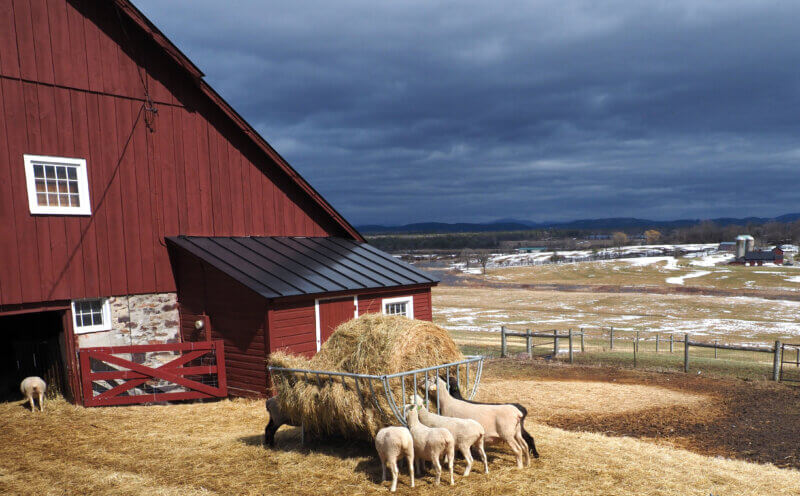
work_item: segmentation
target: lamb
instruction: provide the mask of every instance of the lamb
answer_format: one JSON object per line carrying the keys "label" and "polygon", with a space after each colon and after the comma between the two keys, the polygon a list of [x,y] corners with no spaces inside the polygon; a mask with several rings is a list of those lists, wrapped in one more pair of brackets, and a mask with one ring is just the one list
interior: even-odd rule
{"label": "lamb", "polygon": [[47,386],[44,380],[37,376],[30,376],[23,380],[20,385],[20,389],[23,395],[25,395],[30,405],[31,411],[35,411],[34,397],[37,397],[39,405],[40,411],[43,411],[43,403],[44,395]]}
{"label": "lamb", "polygon": [[435,383],[430,377],[426,383],[427,390],[438,395],[439,405],[444,416],[476,420],[485,428],[484,442],[491,443],[505,440],[515,455],[517,468],[523,468],[523,455],[526,459],[526,465],[530,465],[530,457],[527,445],[521,434],[521,422],[523,415],[517,408],[511,405],[492,405],[474,404],[453,398],[449,393],[446,383],[438,376]]}
{"label": "lamb", "polygon": [[[524,423],[528,412],[526,408],[520,404],[516,403],[505,403],[516,407],[522,413],[521,428],[522,436],[528,446],[530,454],[535,458],[539,458],[539,454],[536,449],[535,442],[532,436],[526,431]],[[499,405],[499,403],[481,403],[463,398],[458,387],[458,381],[456,377],[449,377],[448,391],[452,397],[461,400],[474,404],[493,405]]]}
{"label": "lamb", "polygon": [[415,405],[407,405],[404,411],[413,440],[415,459],[421,472],[421,464],[425,461],[431,461],[436,469],[436,485],[440,485],[441,471],[440,457],[444,454],[449,467],[450,477],[450,484],[454,486],[453,470],[455,442],[452,434],[446,428],[431,428],[424,425],[419,421],[418,411],[422,408]]}
{"label": "lamb", "polygon": [[265,429],[264,442],[266,446],[274,446],[275,435],[278,429],[283,425],[292,425],[289,420],[280,409],[278,404],[277,397],[273,397],[266,400],[266,408],[269,414],[270,419]]}
{"label": "lamb", "polygon": [[386,464],[389,463],[392,476],[391,492],[395,492],[398,480],[398,458],[404,457],[408,460],[412,489],[415,485],[414,472],[414,442],[410,430],[404,427],[392,426],[383,428],[379,430],[375,437],[375,446],[381,460],[382,474],[382,482],[386,480]]}
{"label": "lamb", "polygon": [[[419,419],[421,423],[429,427],[442,427],[450,431],[454,438],[455,444],[466,460],[466,466],[463,476],[468,476],[472,468],[473,460],[471,453],[471,447],[476,446],[480,452],[484,466],[484,473],[489,473],[487,457],[484,448],[484,436],[485,430],[477,421],[470,419],[461,419],[443,416],[432,413],[424,408],[419,408],[418,413]],[[424,403],[422,398],[415,394],[411,398],[412,404],[422,407]]]}

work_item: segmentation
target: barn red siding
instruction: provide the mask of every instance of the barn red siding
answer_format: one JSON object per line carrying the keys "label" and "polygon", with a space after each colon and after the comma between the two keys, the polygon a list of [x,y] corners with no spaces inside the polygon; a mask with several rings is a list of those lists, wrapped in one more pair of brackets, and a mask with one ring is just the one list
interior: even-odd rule
{"label": "barn red siding", "polygon": [[[218,235],[347,236],[342,227],[267,155],[163,52],[110,3],[85,0],[0,0],[0,172],[7,180],[0,184],[0,305],[102,296],[175,291],[174,282],[163,237],[174,235]],[[86,158],[92,203],[92,216],[31,216],[28,209],[23,162],[23,153]],[[152,118],[144,109],[144,80],[159,113]],[[146,116],[155,131],[147,130]]]}
{"label": "barn red siding", "polygon": [[[173,254],[176,270],[180,303],[181,336],[185,342],[209,338],[224,341],[225,357],[228,386],[232,394],[242,396],[266,394],[266,387],[267,325],[267,304],[265,300],[225,274],[186,253]],[[211,332],[195,330],[194,322],[199,319],[205,319],[209,324]]]}
{"label": "barn red siding", "polygon": [[394,291],[377,294],[369,294],[359,295],[358,300],[359,316],[368,313],[378,313],[382,312],[381,305],[381,300],[385,298],[392,298],[404,296],[413,296],[413,301],[414,319],[432,321],[431,298],[430,288],[421,288],[423,289],[409,290],[398,289]]}
{"label": "barn red siding", "polygon": [[299,301],[286,303],[275,303],[270,307],[269,330],[269,337],[270,349],[276,351],[280,350],[295,354],[300,354],[310,357],[316,352],[316,318],[314,298]]}

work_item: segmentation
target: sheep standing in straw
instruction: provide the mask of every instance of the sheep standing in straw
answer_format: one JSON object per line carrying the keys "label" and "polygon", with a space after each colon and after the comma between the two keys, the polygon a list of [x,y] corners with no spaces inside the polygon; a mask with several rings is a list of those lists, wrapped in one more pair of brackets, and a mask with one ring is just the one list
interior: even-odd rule
{"label": "sheep standing in straw", "polygon": [[43,411],[43,401],[46,388],[46,382],[37,376],[31,376],[26,378],[21,382],[20,387],[21,392],[27,399],[30,405],[31,411],[35,411],[34,397],[38,399],[40,411]]}
{"label": "sheep standing in straw", "polygon": [[530,456],[528,447],[521,433],[521,423],[523,416],[519,409],[509,404],[498,405],[474,404],[454,398],[449,394],[447,384],[440,378],[429,378],[426,385],[429,391],[437,394],[441,411],[445,416],[466,419],[473,419],[480,423],[485,429],[485,443],[493,443],[502,440],[508,444],[516,458],[517,468],[523,468],[523,455],[526,460],[526,465],[530,465]]}
{"label": "sheep standing in straw", "polygon": [[424,403],[423,399],[418,395],[415,394],[411,396],[411,403],[423,408],[418,409],[418,415],[421,423],[429,427],[437,427],[446,428],[454,436],[455,444],[466,460],[466,466],[463,476],[468,476],[471,470],[473,462],[473,458],[470,450],[473,445],[477,447],[481,455],[484,467],[484,473],[489,473],[487,457],[484,448],[484,437],[485,431],[482,425],[473,419],[463,419],[443,416],[432,413],[423,407]]}
{"label": "sheep standing in straw", "polygon": [[408,428],[393,426],[383,428],[375,435],[375,446],[381,460],[382,474],[382,482],[386,480],[386,466],[388,462],[392,476],[391,492],[395,492],[397,485],[399,472],[397,462],[399,458],[404,457],[408,460],[411,482],[410,486],[413,488],[415,484],[414,461],[414,444],[412,436]]}
{"label": "sheep standing in straw", "polygon": [[534,438],[525,430],[525,419],[527,415],[527,409],[522,405],[518,403],[484,403],[466,399],[462,397],[458,384],[458,381],[456,377],[449,377],[449,393],[453,398],[465,401],[472,404],[493,405],[507,404],[516,407],[522,413],[521,428],[521,433],[523,438],[528,446],[530,454],[535,458],[539,458],[539,454],[536,448]]}
{"label": "sheep standing in straw", "polygon": [[421,465],[426,461],[431,461],[436,471],[436,485],[440,484],[442,470],[440,460],[441,456],[445,455],[449,466],[450,478],[450,484],[454,485],[453,470],[455,441],[450,431],[444,428],[431,428],[424,425],[419,421],[418,410],[422,408],[415,405],[407,405],[405,411],[409,430],[413,439],[415,460],[421,473]]}

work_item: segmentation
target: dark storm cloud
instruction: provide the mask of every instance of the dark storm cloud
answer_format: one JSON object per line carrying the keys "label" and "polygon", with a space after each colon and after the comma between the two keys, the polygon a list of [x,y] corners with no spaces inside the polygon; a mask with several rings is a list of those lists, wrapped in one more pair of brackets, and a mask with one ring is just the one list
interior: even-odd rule
{"label": "dark storm cloud", "polygon": [[656,218],[775,215],[797,210],[800,173],[800,31],[796,27],[800,5],[792,2],[704,1],[638,2],[429,2],[285,2],[147,1],[136,3],[207,75],[207,80],[269,140],[338,210],[354,223],[401,223],[426,220],[480,221],[503,217],[554,220],[591,217],[632,216]]}

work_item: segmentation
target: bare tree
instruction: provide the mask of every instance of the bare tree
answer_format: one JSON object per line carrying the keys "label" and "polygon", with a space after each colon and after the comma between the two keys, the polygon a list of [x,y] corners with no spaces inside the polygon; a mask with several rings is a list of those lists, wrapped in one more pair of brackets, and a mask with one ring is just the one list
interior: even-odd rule
{"label": "bare tree", "polygon": [[624,246],[628,241],[628,235],[623,232],[614,232],[612,235],[612,239],[614,246],[619,247],[617,248]]}
{"label": "bare tree", "polygon": [[644,234],[647,244],[650,245],[657,243],[661,237],[661,232],[656,230],[652,229],[651,230],[647,230]]}
{"label": "bare tree", "polygon": [[488,250],[480,250],[475,252],[476,259],[482,269],[483,274],[486,275],[486,267],[491,257],[491,252]]}

